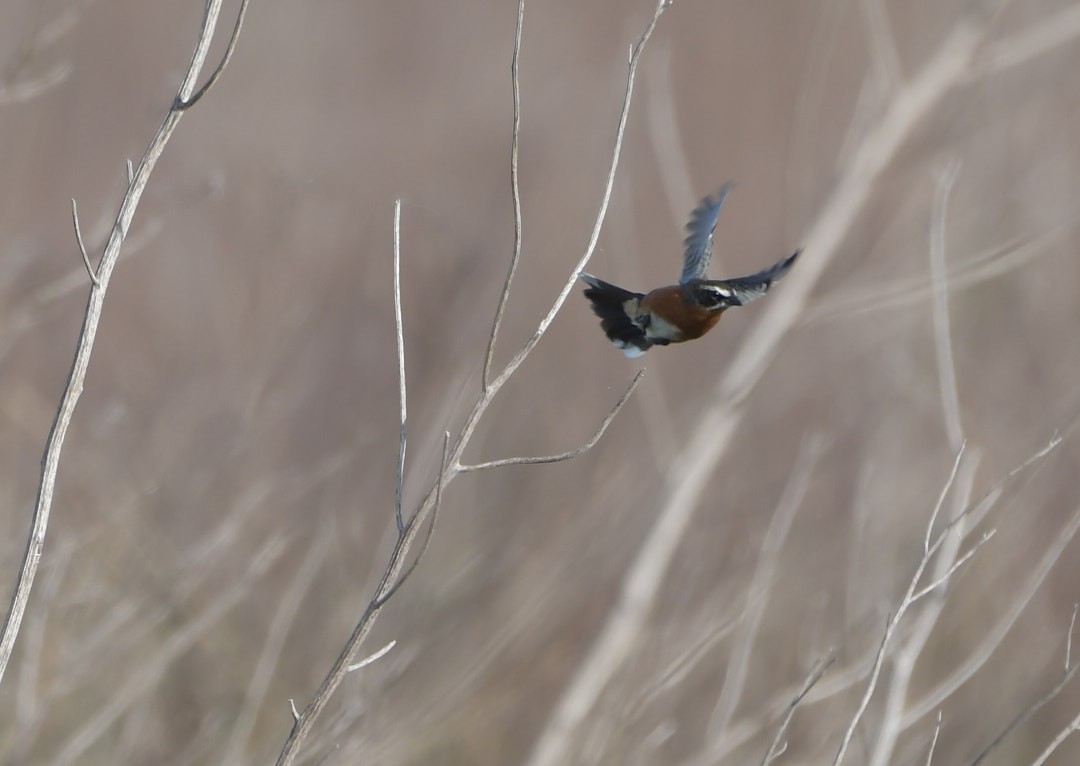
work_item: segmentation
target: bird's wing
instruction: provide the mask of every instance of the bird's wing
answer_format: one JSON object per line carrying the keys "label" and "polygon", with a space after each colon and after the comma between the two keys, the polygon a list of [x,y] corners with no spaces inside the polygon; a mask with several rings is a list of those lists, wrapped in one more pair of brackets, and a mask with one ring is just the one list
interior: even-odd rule
{"label": "bird's wing", "polygon": [[713,234],[721,208],[726,197],[734,186],[734,182],[728,182],[721,187],[715,197],[711,196],[705,197],[693,212],[686,227],[688,234],[685,239],[684,266],[680,282],[684,284],[693,280],[704,278],[712,254]]}
{"label": "bird's wing", "polygon": [[794,254],[759,272],[749,276],[725,280],[707,284],[721,285],[731,293],[731,298],[734,305],[742,305],[758,299],[766,293],[773,283],[779,280],[789,271],[802,251],[798,250]]}

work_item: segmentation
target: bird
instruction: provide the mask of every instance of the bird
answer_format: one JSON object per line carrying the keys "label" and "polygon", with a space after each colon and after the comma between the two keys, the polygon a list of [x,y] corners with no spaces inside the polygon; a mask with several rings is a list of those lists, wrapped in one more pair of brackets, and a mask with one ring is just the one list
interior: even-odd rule
{"label": "bird", "polygon": [[687,234],[684,243],[683,270],[678,284],[660,287],[643,294],[622,288],[583,272],[578,275],[587,285],[584,293],[609,340],[629,358],[640,357],[653,346],[664,346],[700,338],[718,323],[723,312],[729,308],[746,304],[764,296],[771,286],[789,271],[801,253],[801,249],[763,270],[748,276],[721,280],[706,279],[706,273],[712,253],[713,235],[722,205],[734,186],[734,182],[727,182],[713,195],[706,196],[693,211],[686,226]]}

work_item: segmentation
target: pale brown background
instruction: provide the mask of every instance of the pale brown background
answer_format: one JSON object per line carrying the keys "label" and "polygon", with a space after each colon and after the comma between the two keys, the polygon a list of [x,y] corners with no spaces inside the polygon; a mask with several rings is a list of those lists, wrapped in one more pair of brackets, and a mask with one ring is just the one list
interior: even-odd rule
{"label": "pale brown background", "polygon": [[[271,762],[290,726],[288,700],[307,701],[367,601],[391,540],[397,413],[391,270],[392,200],[403,197],[403,290],[411,428],[405,499],[413,505],[431,483],[441,440],[475,393],[484,344],[513,240],[508,176],[513,2],[255,2],[232,65],[216,90],[185,118],[151,181],[111,287],[83,399],[66,446],[43,564],[15,655],[0,690],[0,759],[5,763],[166,764]],[[890,165],[746,408],[734,445],[714,474],[629,665],[614,677],[575,742],[575,763],[680,764],[701,753],[733,643],[725,627],[738,619],[769,521],[806,439],[820,437],[823,449],[776,570],[736,718],[759,732],[722,763],[758,763],[785,702],[816,658],[835,646],[838,673],[866,661],[919,558],[924,523],[954,458],[943,427],[929,298],[928,236],[935,172],[953,157],[963,162],[949,208],[946,254],[955,266],[1032,237],[1045,239],[1021,264],[952,291],[953,338],[964,431],[981,457],[976,496],[1074,421],[1080,404],[1080,276],[1075,219],[1080,190],[1080,37],[950,93]],[[381,618],[369,649],[397,640],[393,653],[348,680],[306,750],[313,763],[502,764],[523,760],[599,627],[653,518],[671,456],[761,307],[734,312],[705,340],[648,354],[645,382],[596,449],[572,463],[466,475],[450,486],[429,557]],[[889,98],[889,85],[874,79],[866,0],[680,1],[664,16],[643,62],[620,174],[592,272],[639,289],[676,278],[683,220],[697,198],[731,177],[741,182],[719,222],[714,275],[753,272],[795,249],[834,188],[841,162]],[[32,98],[0,102],[0,574],[12,583],[28,528],[40,453],[71,358],[88,285],[69,226],[68,199],[77,197],[90,247],[99,248],[124,188],[124,159],[137,160],[171,100],[194,41],[202,2],[12,0],[0,10],[0,63],[7,85],[67,74]],[[527,8],[521,67],[524,254],[497,359],[527,337],[582,253],[602,190],[630,46],[650,14],[651,1],[534,2]],[[1052,457],[1011,485],[987,524],[999,531],[959,576],[914,675],[912,699],[959,664],[1021,597],[1023,582],[1079,506],[1076,440],[1068,438]],[[640,366],[611,349],[577,295],[485,419],[470,459],[561,451],[585,439]],[[935,764],[965,763],[1060,675],[1071,605],[1080,598],[1079,547],[1071,543],[986,665],[945,703]],[[883,1],[904,78],[917,72],[971,3]],[[862,685],[799,710],[782,763],[829,763]],[[1028,763],[1078,711],[1080,692],[1070,688],[1010,738],[991,763]],[[1015,1],[995,23],[991,41],[1053,17],[1071,2]],[[893,763],[922,763],[935,721],[930,713],[902,734]],[[881,718],[873,704],[847,762],[864,763]],[[304,596],[294,615],[280,611],[295,588]],[[263,572],[257,556],[270,544],[278,555]],[[1052,763],[1080,759],[1075,740]],[[879,298],[909,284],[901,302]]]}

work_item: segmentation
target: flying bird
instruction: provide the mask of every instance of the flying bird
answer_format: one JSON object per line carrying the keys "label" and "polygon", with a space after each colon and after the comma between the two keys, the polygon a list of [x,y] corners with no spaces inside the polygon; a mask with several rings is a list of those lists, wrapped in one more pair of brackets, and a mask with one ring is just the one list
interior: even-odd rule
{"label": "flying bird", "polygon": [[760,272],[744,277],[722,280],[710,280],[704,277],[712,254],[713,235],[722,205],[735,184],[728,182],[713,196],[706,196],[692,213],[686,229],[684,264],[679,284],[661,287],[644,294],[633,292],[606,282],[586,273],[578,275],[588,285],[584,293],[608,338],[629,357],[639,357],[655,344],[661,346],[698,339],[716,325],[725,309],[740,306],[762,297],[772,285],[790,270],[801,250]]}

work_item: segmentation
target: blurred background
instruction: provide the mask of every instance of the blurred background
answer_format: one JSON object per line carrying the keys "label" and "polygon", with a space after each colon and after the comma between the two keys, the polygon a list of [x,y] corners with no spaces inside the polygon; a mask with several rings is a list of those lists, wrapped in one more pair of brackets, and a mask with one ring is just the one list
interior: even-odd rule
{"label": "blurred background", "polygon": [[[538,763],[540,743],[562,742],[554,764],[759,764],[787,707],[816,661],[833,651],[836,660],[794,716],[779,764],[831,763],[866,687],[873,656],[922,556],[927,523],[965,437],[968,444],[941,518],[995,494],[945,546],[956,558],[996,531],[947,584],[905,613],[845,763],[924,763],[941,712],[934,763],[969,763],[1025,708],[1062,678],[1072,605],[1080,599],[1078,451],[1080,281],[1076,222],[1080,185],[1080,4],[1058,0],[998,3],[862,0],[680,2],[663,15],[642,60],[611,207],[589,272],[637,290],[674,282],[680,271],[682,225],[697,200],[730,178],[740,182],[719,220],[712,275],[749,274],[806,245],[802,263],[762,303],[731,313],[707,338],[628,361],[609,345],[576,289],[546,336],[489,410],[465,456],[468,462],[565,451],[587,440],[641,366],[649,373],[597,447],[572,462],[465,474],[449,485],[428,557],[383,613],[366,649],[395,648],[345,681],[304,750],[303,763],[465,764]],[[84,394],[67,440],[41,569],[0,698],[0,761],[10,764],[272,763],[291,726],[289,700],[306,705],[370,597],[392,541],[398,406],[392,288],[392,201],[402,198],[402,277],[410,424],[404,500],[413,509],[436,476],[443,430],[455,431],[477,395],[485,344],[514,241],[509,192],[514,2],[284,2],[253,2],[233,62],[216,89],[185,117],[152,177],[111,284]],[[88,247],[98,254],[126,187],[124,160],[137,162],[172,101],[197,35],[202,2],[13,0],[0,8],[0,478],[3,582],[12,584],[24,551],[44,443],[71,361],[89,286],[70,227],[69,198],[77,198]],[[627,53],[653,12],[649,0],[529,3],[521,51],[523,255],[495,358],[503,363],[530,334],[583,254],[602,194],[626,78]],[[585,710],[560,730],[555,715],[582,677],[660,520],[675,518],[670,551],[651,572],[652,591],[620,654],[593,686]],[[1068,685],[990,754],[986,764],[1032,763],[1080,711],[1080,686]],[[966,23],[978,34],[974,54],[950,75],[922,76]],[[719,385],[752,343],[763,343],[764,374],[736,396]],[[699,491],[678,494],[715,414],[727,417]],[[935,323],[930,231],[938,221],[944,274]],[[933,92],[905,128],[894,117],[916,85]],[[878,162],[861,196],[846,196],[853,172]],[[1066,765],[1080,758],[1075,737],[1046,762]],[[227,3],[214,51],[222,50],[237,3]],[[1059,433],[1057,450],[1010,477]],[[957,411],[942,379],[954,368]]]}

